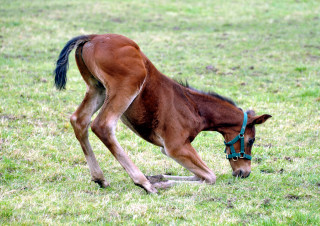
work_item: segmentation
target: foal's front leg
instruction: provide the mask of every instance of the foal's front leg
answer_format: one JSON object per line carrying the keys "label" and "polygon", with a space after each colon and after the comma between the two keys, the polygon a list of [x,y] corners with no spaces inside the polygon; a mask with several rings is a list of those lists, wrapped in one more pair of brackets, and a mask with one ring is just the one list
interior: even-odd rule
{"label": "foal's front leg", "polygon": [[187,143],[178,147],[170,148],[170,146],[164,149],[162,148],[161,150],[164,154],[173,159],[196,175],[190,177],[182,176],[161,175],[153,176],[149,176],[148,179],[153,182],[154,186],[157,188],[166,188],[178,183],[201,183],[205,182],[209,184],[214,184],[216,180],[215,174],[210,170],[197,153],[190,143]]}
{"label": "foal's front leg", "polygon": [[[178,182],[179,181],[188,181],[201,182],[204,180],[195,175],[193,176],[175,176],[163,174],[163,175],[148,176],[148,180],[150,177],[150,180],[154,181],[154,183],[159,182],[162,180],[169,180]],[[160,148],[160,149],[163,154],[169,157],[166,152],[165,148],[163,147]]]}
{"label": "foal's front leg", "polygon": [[162,175],[155,175],[153,176],[146,176],[147,178],[154,187],[158,189],[166,189],[171,187],[174,185],[184,183],[196,183],[198,184],[203,183],[203,180],[199,178],[196,176],[180,176]]}

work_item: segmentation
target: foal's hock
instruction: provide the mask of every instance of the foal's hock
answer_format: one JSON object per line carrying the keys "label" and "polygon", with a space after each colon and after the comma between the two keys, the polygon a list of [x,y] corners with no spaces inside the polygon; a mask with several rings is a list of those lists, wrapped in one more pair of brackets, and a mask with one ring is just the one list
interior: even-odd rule
{"label": "foal's hock", "polygon": [[[60,54],[55,71],[55,85],[60,90],[65,88],[67,79],[68,57],[72,49],[76,48],[75,57],[80,72],[87,86],[87,90],[83,101],[70,118],[75,134],[80,143],[87,161],[93,181],[104,187],[109,186],[95,157],[88,139],[88,128],[93,114],[100,109],[99,113],[91,125],[92,130],[107,147],[136,184],[150,193],[155,193],[157,188],[168,187],[180,181],[205,182],[209,184],[215,183],[216,179],[215,175],[202,160],[190,143],[202,131],[216,131],[222,134],[225,140],[227,157],[231,165],[234,176],[247,177],[251,171],[251,151],[255,136],[255,124],[263,123],[272,116],[267,114],[256,116],[253,111],[244,112],[230,100],[215,93],[205,93],[194,89],[186,85],[180,84],[159,72],[151,62],[141,51],[138,45],[130,39],[120,35],[112,34],[104,35],[86,35],[73,38],[65,45]],[[140,137],[160,147],[162,152],[192,172],[196,176],[190,177],[168,176],[165,175],[146,177],[130,159],[119,144],[115,136],[115,129],[119,119]]]}

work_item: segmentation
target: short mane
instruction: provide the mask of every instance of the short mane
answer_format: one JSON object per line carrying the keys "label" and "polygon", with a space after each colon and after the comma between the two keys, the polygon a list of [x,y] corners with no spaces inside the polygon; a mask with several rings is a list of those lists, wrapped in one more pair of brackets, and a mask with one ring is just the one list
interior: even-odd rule
{"label": "short mane", "polygon": [[212,91],[207,92],[199,90],[196,89],[190,86],[187,81],[183,82],[184,81],[177,81],[179,84],[194,91],[202,94],[211,96],[227,102],[235,106],[236,106],[236,105],[232,99],[231,101],[231,99],[220,95]]}

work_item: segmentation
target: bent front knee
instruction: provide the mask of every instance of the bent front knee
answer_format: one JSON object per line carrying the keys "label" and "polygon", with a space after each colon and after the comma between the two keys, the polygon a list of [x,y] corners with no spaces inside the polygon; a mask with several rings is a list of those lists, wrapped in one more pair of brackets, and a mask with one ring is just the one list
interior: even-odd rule
{"label": "bent front knee", "polygon": [[214,175],[211,174],[207,176],[206,175],[205,181],[206,183],[211,185],[215,184],[216,180],[216,176],[213,174]]}

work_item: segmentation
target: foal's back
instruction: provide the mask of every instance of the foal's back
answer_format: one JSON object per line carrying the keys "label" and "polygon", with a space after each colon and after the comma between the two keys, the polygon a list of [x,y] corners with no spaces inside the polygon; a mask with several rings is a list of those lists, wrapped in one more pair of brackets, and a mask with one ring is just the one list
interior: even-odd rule
{"label": "foal's back", "polygon": [[[160,73],[152,63],[143,53],[135,42],[123,36],[114,34],[96,35],[83,46],[82,56],[88,68],[96,79],[104,85],[107,89],[116,85],[131,90],[136,86],[137,92],[129,106],[121,117],[121,120],[132,130],[137,134],[146,140],[156,145],[164,147],[164,143],[175,138],[176,142],[181,142],[178,138],[187,140],[190,134],[194,134],[197,129],[196,124],[199,124],[196,117],[196,112],[191,99],[187,96],[188,90],[176,82]],[[115,92],[114,95],[124,95],[123,98],[127,98],[123,92]]]}

